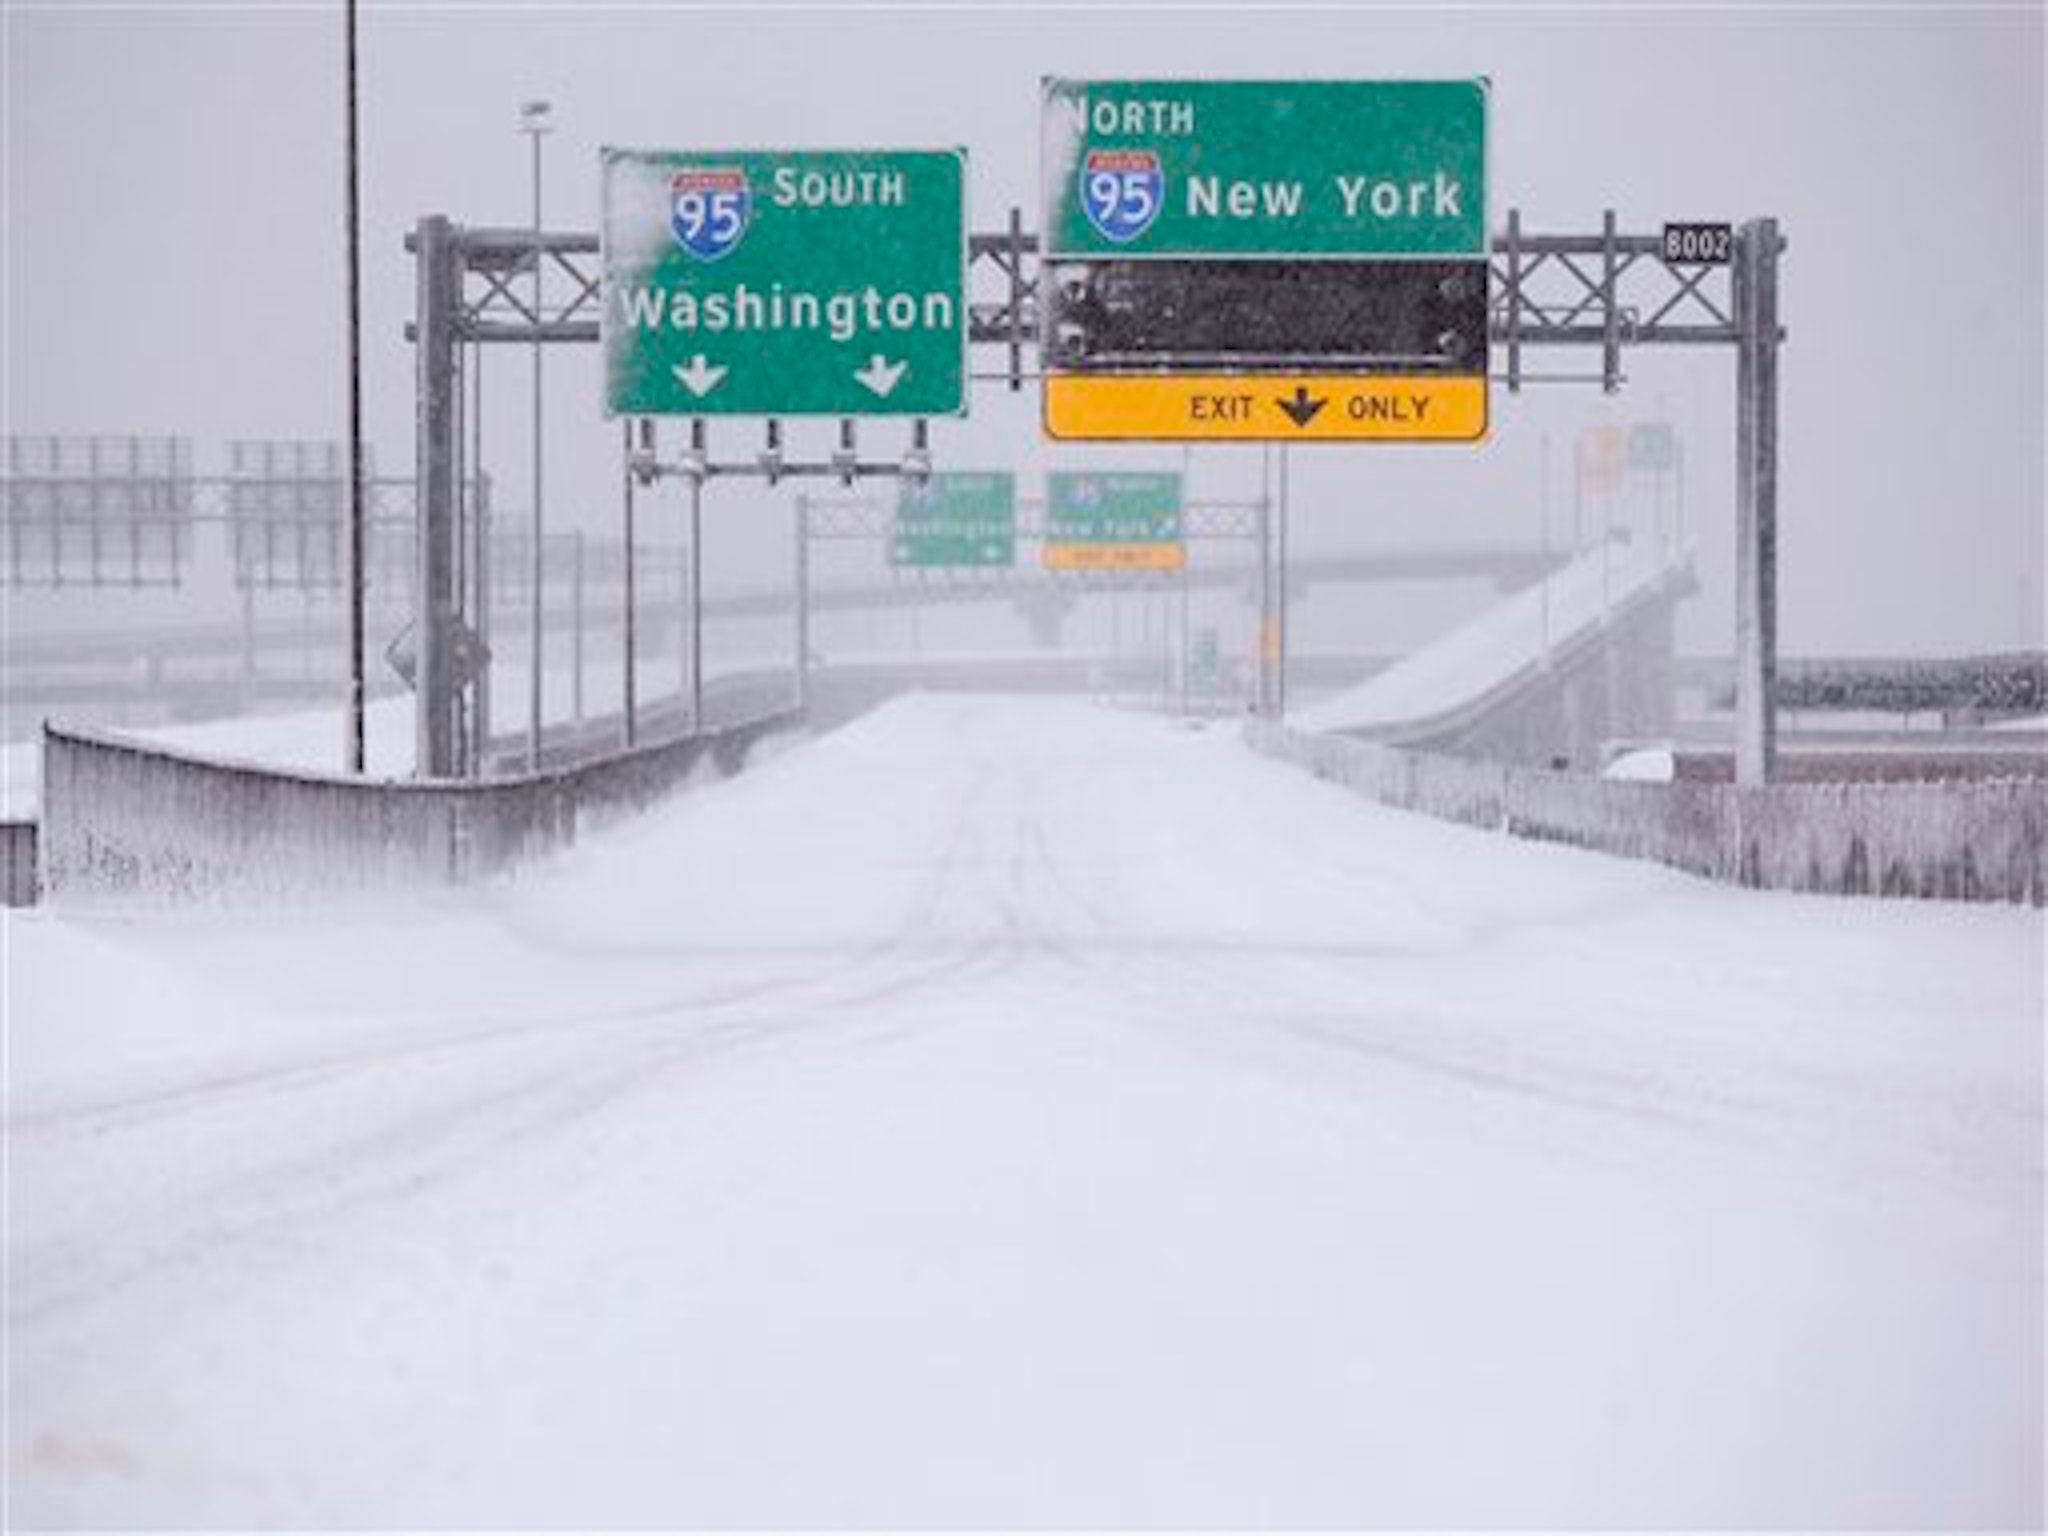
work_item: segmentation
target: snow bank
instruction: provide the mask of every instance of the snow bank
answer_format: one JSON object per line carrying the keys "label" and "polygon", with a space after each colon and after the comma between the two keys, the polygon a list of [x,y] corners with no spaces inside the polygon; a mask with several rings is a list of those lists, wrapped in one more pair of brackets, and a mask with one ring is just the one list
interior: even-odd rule
{"label": "snow bank", "polygon": [[1670,747],[1635,748],[1621,753],[1602,770],[1601,777],[1609,781],[1667,783],[1674,781],[1676,770],[1676,754]]}

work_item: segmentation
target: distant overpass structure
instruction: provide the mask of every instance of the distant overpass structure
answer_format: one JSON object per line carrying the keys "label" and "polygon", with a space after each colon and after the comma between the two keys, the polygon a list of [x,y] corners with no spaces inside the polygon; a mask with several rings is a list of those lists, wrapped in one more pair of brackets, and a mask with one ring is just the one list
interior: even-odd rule
{"label": "distant overpass structure", "polygon": [[[266,546],[267,560],[252,566],[240,528],[209,512],[204,482],[196,509],[188,509],[178,562],[145,585],[130,586],[111,568],[97,585],[83,563],[60,588],[26,562],[9,570],[17,589],[43,587],[18,612],[3,659],[10,732],[46,714],[191,719],[328,698],[344,676],[345,617],[327,540],[291,537]],[[821,503],[811,513],[817,544],[863,540],[874,546],[856,571],[811,571],[807,604],[818,615],[961,606],[1014,613],[1049,657],[1071,642],[1071,621],[1085,598],[1129,587],[1201,594],[1240,592],[1256,608],[1258,571],[1248,536],[1252,510],[1236,503],[1195,507],[1190,530],[1196,555],[1178,572],[1117,576],[1048,572],[1027,542],[1012,568],[981,571],[889,570],[885,551],[894,509],[877,502]],[[1500,592],[1527,585],[1569,557],[1563,550],[1440,539],[1416,544],[1299,555],[1289,564],[1288,591],[1296,599],[1321,586],[1436,582],[1488,583]],[[542,623],[552,653],[586,650],[595,661],[615,650],[625,622],[623,549],[618,541],[564,533],[547,541]],[[637,550],[636,630],[644,657],[675,652],[685,621],[681,552],[668,545]],[[494,543],[490,589],[494,651],[515,652],[532,619],[531,558],[514,508]],[[794,613],[794,577],[704,593],[706,623],[772,622]],[[411,604],[412,564],[393,558],[379,566],[370,616],[374,652],[398,637]],[[370,678],[374,690],[398,686],[381,661]],[[390,543],[410,537],[392,521],[378,525]]]}
{"label": "distant overpass structure", "polygon": [[[1673,619],[1676,606],[1695,589],[1691,549],[1653,536],[1639,544],[1613,539],[1412,652],[1287,718],[1293,727],[1468,760],[1595,772],[1628,747],[1656,744],[1669,751],[1675,778],[1721,783],[1733,776],[1734,662],[1674,656]],[[1789,716],[1784,767],[1787,782],[1952,782],[2048,778],[2048,652],[2018,652],[1953,658],[1802,658],[1783,662],[1776,683],[1776,705]]]}
{"label": "distant overpass structure", "polygon": [[1342,693],[1288,715],[1289,725],[1470,758],[1597,770],[1605,743],[1619,737],[1668,735],[1672,729],[1675,694],[1674,614],[1677,603],[1696,589],[1691,548],[1659,537],[1609,540]]}
{"label": "distant overpass structure", "polygon": [[[1296,597],[1319,586],[1472,580],[1490,582],[1499,591],[1512,591],[1565,564],[1571,556],[1562,550],[1446,542],[1404,548],[1309,555],[1290,559],[1289,588]],[[1011,570],[994,572],[910,573],[879,580],[823,582],[812,587],[812,606],[821,611],[863,609],[933,601],[983,602],[1045,591],[1104,590],[1101,576],[1083,578],[1021,565]],[[787,609],[791,598],[784,588],[706,596],[706,613],[713,616],[756,616]],[[1186,585],[1200,591],[1242,586],[1250,574],[1249,566],[1192,565],[1183,572],[1149,575],[1147,584]]]}

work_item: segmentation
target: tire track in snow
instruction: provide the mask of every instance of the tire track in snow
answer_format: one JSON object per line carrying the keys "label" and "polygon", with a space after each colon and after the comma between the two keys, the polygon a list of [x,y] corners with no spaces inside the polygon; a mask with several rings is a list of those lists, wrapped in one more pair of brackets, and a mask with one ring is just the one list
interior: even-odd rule
{"label": "tire track in snow", "polygon": [[[82,1184],[94,1192],[53,1212],[17,1212],[10,1327],[25,1328],[88,1309],[142,1282],[214,1260],[299,1227],[422,1196],[636,1097],[676,1091],[679,1080],[725,1057],[797,1040],[859,1038],[873,1011],[930,987],[959,984],[1010,961],[997,930],[984,923],[966,937],[932,939],[943,915],[986,900],[989,783],[976,776],[955,800],[945,841],[889,937],[798,975],[585,1013],[564,1010],[412,1046],[258,1073],[107,1105],[28,1117],[10,1128],[18,1190]],[[170,1188],[146,1175],[170,1167],[181,1175]]]}
{"label": "tire track in snow", "polygon": [[[1387,964],[1436,958],[1409,946],[1317,945],[1248,939],[1235,945],[1162,928],[1139,908],[1106,899],[1101,882],[1084,883],[1069,865],[1075,838],[1057,834],[1045,809],[1065,804],[1034,778],[1032,814],[1026,819],[1032,856],[1060,911],[1086,920],[1087,941],[1060,936],[1062,924],[1035,923],[1034,947],[1104,989],[1130,997],[1156,1030],[1188,1046],[1192,1024],[1316,1058],[1319,1078],[1333,1061],[1395,1071],[1465,1096],[1475,1092],[1741,1154],[1781,1158],[1787,1151],[1865,1181],[1904,1166],[2008,1203],[2027,1194],[2009,1186],[2017,1150],[2039,1140],[2039,1114],[2020,1091],[1997,1100],[1885,1075],[1853,1063],[1817,1064],[1777,1051],[1696,1042],[1667,1030],[1503,1030],[1443,1005],[1426,1007],[1384,997]],[[1556,929],[1556,915],[1546,912],[1523,923],[1504,913],[1453,925],[1463,936],[1457,948],[1495,950],[1529,928]],[[1268,857],[1269,870],[1247,870],[1247,896],[1286,872]],[[1333,1010],[1331,997],[1361,997],[1357,1010]],[[1606,899],[1588,905],[1591,913],[1621,910]]]}

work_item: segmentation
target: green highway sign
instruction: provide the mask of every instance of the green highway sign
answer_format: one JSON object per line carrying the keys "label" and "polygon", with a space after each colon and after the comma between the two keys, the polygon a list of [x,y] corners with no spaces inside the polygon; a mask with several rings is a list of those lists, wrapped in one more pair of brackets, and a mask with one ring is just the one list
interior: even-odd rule
{"label": "green highway sign", "polygon": [[1042,97],[1045,254],[1050,258],[1464,256],[1484,259],[1489,248],[1485,201],[1488,85],[1484,79],[1437,81],[1085,81],[1047,79]]}
{"label": "green highway sign", "polygon": [[1667,469],[1674,466],[1676,459],[1676,441],[1671,423],[1663,421],[1635,423],[1629,430],[1626,453],[1628,465],[1633,468]]}
{"label": "green highway sign", "polygon": [[963,151],[679,151],[606,148],[602,153],[602,339],[608,415],[909,416],[965,414],[967,370],[965,159]]}
{"label": "green highway sign", "polygon": [[1483,79],[1423,81],[1044,81],[1042,97],[1043,255],[1040,277],[1044,430],[1056,440],[1480,440],[1487,424],[1488,248],[1486,189],[1489,84]]}
{"label": "green highway sign", "polygon": [[1177,472],[1056,472],[1049,474],[1042,563],[1050,570],[1179,569],[1183,563],[1181,477]]}
{"label": "green highway sign", "polygon": [[1016,531],[1014,477],[1010,472],[954,472],[929,475],[921,485],[907,478],[900,480],[891,548],[892,565],[909,568],[1006,567],[1014,566]]}

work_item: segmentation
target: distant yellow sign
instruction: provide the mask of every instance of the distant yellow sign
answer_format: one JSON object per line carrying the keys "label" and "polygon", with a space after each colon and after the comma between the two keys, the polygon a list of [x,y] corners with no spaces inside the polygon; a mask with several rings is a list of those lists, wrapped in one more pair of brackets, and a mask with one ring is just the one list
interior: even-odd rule
{"label": "distant yellow sign", "polygon": [[1270,618],[1261,625],[1259,635],[1259,652],[1261,660],[1270,664],[1279,662],[1281,654],[1281,633],[1278,618]]}
{"label": "distant yellow sign", "polygon": [[1475,442],[1487,429],[1487,380],[1482,376],[1329,374],[1325,375],[1227,374],[1144,375],[1056,374],[1044,380],[1045,428],[1054,439],[1329,441],[1366,440]]}
{"label": "distant yellow sign", "polygon": [[1184,565],[1184,546],[1178,542],[1117,543],[1095,542],[1048,542],[1043,547],[1044,568],[1055,571],[1178,571]]}
{"label": "distant yellow sign", "polygon": [[1583,489],[1598,494],[1612,493],[1619,488],[1627,458],[1628,433],[1620,426],[1606,425],[1587,428],[1581,432],[1578,445],[1579,469]]}

